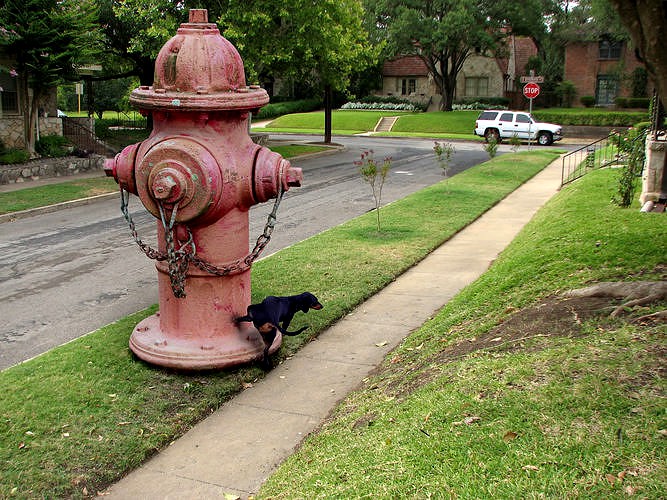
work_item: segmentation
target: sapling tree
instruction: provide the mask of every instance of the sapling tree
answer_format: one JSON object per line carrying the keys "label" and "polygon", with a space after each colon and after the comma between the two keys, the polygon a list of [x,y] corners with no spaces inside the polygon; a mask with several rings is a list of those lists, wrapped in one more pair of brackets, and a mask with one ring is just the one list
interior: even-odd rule
{"label": "sapling tree", "polygon": [[433,148],[438,162],[443,172],[443,176],[447,179],[448,177],[451,160],[455,152],[455,147],[450,143],[445,142],[441,143],[436,141]]}
{"label": "sapling tree", "polygon": [[358,167],[363,180],[371,186],[372,193],[375,204],[377,219],[377,231],[381,231],[380,209],[382,192],[383,187],[391,166],[392,157],[385,157],[381,165],[378,164],[374,157],[372,150],[368,151],[364,151],[361,155],[361,159],[353,163]]}
{"label": "sapling tree", "polygon": [[495,157],[497,153],[498,143],[499,142],[494,139],[490,139],[483,147],[483,148],[487,153],[492,160]]}

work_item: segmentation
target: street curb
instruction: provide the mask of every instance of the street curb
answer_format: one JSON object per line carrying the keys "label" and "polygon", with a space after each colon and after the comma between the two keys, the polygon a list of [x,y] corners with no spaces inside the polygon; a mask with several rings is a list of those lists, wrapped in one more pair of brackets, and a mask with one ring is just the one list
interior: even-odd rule
{"label": "street curb", "polygon": [[20,211],[3,214],[0,215],[0,224],[9,222],[13,222],[20,219],[28,218],[33,216],[51,213],[64,209],[87,205],[95,202],[113,198],[118,196],[118,191],[84,198],[41,207]]}

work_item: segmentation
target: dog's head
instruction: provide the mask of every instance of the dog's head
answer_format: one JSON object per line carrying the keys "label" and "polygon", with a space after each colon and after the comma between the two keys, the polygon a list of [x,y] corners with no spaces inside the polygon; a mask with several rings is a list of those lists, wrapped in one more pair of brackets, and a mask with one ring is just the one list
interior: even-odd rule
{"label": "dog's head", "polygon": [[305,292],[299,295],[299,302],[301,311],[305,313],[310,309],[319,310],[323,308],[322,304],[319,301],[311,292]]}

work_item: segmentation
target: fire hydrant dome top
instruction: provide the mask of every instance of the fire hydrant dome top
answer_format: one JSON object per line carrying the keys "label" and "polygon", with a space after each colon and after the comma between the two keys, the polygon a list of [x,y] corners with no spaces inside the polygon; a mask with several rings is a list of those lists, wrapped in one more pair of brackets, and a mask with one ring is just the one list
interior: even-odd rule
{"label": "fire hydrant dome top", "polygon": [[176,34],[162,48],[156,59],[154,82],[152,87],[144,86],[137,88],[131,93],[130,102],[141,109],[179,109],[184,111],[193,110],[248,110],[257,109],[269,102],[268,94],[258,86],[246,86],[243,61],[235,47],[221,35],[216,25],[208,22],[208,15],[206,9],[191,9],[189,23],[182,23]]}

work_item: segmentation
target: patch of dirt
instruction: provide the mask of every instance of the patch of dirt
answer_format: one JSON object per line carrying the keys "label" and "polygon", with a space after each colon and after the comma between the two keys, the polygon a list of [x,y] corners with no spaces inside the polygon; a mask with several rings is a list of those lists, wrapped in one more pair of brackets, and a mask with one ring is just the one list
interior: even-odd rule
{"label": "patch of dirt", "polygon": [[495,327],[487,333],[478,337],[462,341],[443,350],[438,357],[438,361],[445,362],[454,360],[476,351],[492,349],[507,351],[515,351],[524,347],[524,342],[529,339],[541,337],[570,337],[582,335],[581,328],[582,323],[595,317],[607,313],[615,307],[618,301],[597,297],[581,297],[565,299],[557,296],[541,301],[538,305],[520,310],[511,315],[501,324]]}
{"label": "patch of dirt", "polygon": [[[597,320],[602,324],[622,320],[649,327],[658,324],[664,324],[666,320],[663,312],[643,316],[641,310],[637,311],[631,307],[665,302],[665,295],[646,293],[647,283],[657,283],[657,289],[664,290],[665,282],[622,282],[624,294],[607,292],[618,289],[619,283],[600,284],[587,288],[545,298],[536,305],[516,311],[487,333],[474,338],[465,339],[446,347],[428,360],[421,359],[411,363],[407,360],[398,360],[394,367],[384,368],[392,375],[383,391],[397,398],[405,397],[437,376],[440,371],[429,367],[457,360],[478,351],[513,352],[529,349],[539,349],[538,344],[534,347],[526,346],[532,339],[564,337],[575,337],[583,335],[582,325],[589,320]],[[639,301],[634,297],[643,297]],[[657,290],[654,285],[651,290]]]}

